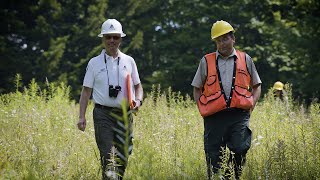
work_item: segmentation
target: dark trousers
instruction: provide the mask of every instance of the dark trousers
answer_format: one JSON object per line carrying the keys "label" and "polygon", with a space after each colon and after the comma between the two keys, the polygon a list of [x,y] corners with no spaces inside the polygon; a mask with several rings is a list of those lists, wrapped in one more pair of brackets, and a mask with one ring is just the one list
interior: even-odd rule
{"label": "dark trousers", "polygon": [[[131,114],[128,114],[128,125],[126,128],[126,123],[122,120],[120,120],[113,115],[123,118],[123,114],[121,109],[102,107],[98,107],[96,106],[93,111],[94,126],[95,132],[95,137],[98,148],[100,152],[101,163],[102,171],[102,175],[103,179],[112,179],[108,176],[107,172],[116,172],[111,170],[113,170],[116,168],[119,175],[118,179],[121,179],[124,174],[128,159],[128,156],[131,154],[133,145],[132,142],[132,121],[133,119]],[[112,146],[114,146],[116,151],[115,150],[116,158],[116,162],[112,162],[111,153]],[[111,166],[116,163],[121,166]]]}
{"label": "dark trousers", "polygon": [[244,165],[247,151],[249,150],[251,143],[251,130],[248,128],[250,115],[248,111],[237,109],[232,109],[230,110],[225,110],[204,118],[204,145],[206,157],[207,164],[208,178],[211,179],[212,172],[217,173],[221,166],[222,149],[227,147],[233,152],[229,159],[229,163],[233,162],[236,178],[239,178],[241,171],[241,167]]}

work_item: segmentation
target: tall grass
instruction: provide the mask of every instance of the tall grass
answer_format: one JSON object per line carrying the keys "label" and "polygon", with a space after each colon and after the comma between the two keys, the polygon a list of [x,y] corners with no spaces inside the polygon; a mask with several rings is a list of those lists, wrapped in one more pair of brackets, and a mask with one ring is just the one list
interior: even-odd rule
{"label": "tall grass", "polygon": [[[254,137],[252,147],[248,154],[248,163],[243,177],[246,179],[320,179],[320,103],[312,103],[308,111],[303,106],[299,106],[291,99],[291,92],[288,93],[288,101],[281,101],[278,99],[273,98],[271,90],[264,99],[258,106],[253,113],[251,120],[251,128],[253,129]],[[291,89],[287,85],[287,89]]]}
{"label": "tall grass", "polygon": [[[56,85],[47,83],[47,88],[41,89],[34,80],[22,92],[18,91],[0,96],[0,179],[101,179],[99,168],[100,160],[94,137],[92,115],[92,103],[87,111],[87,128],[85,132],[77,130],[76,125],[78,118],[78,105],[69,99],[69,88],[64,84]],[[128,163],[125,179],[206,179],[206,166],[203,148],[203,121],[194,102],[188,96],[184,97],[177,93],[170,90],[161,91],[159,87],[154,87],[153,91],[149,93],[142,107],[134,118],[134,149]],[[253,131],[252,147],[249,151],[247,156],[248,160],[241,179],[320,179],[320,103],[312,103],[308,109],[298,105],[292,100],[290,91],[288,101],[283,102],[273,98],[270,91],[257,106],[252,115],[250,127]]]}
{"label": "tall grass", "polygon": [[206,175],[205,156],[204,156],[202,139],[203,123],[201,118],[195,105],[189,97],[184,98],[178,93],[171,92],[170,90],[166,93],[155,88],[144,102],[143,106],[134,121],[134,150],[132,155],[129,160],[127,175],[128,179],[205,179]]}
{"label": "tall grass", "polygon": [[[34,79],[22,93],[18,91],[10,94],[2,95],[0,103],[0,142],[1,146],[0,155],[0,178],[5,179],[96,179],[99,167],[96,153],[92,123],[88,123],[88,132],[82,133],[76,129],[76,125],[78,108],[76,104],[69,100],[69,88],[62,84],[58,86],[49,83],[46,89],[40,90]],[[88,111],[89,117],[91,111]]]}

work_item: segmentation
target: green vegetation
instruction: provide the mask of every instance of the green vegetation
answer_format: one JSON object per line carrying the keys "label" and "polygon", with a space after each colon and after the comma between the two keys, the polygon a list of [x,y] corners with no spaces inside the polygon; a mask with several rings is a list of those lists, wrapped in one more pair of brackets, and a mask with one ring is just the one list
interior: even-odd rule
{"label": "green vegetation", "polygon": [[[18,91],[0,96],[0,179],[100,179],[99,164],[99,156],[94,137],[92,115],[92,104],[87,111],[88,123],[85,133],[77,130],[76,125],[78,118],[78,105],[69,98],[70,89],[64,84],[56,85],[48,83],[45,89],[40,89],[36,82],[32,81],[29,86],[21,92]],[[134,119],[134,150],[130,158],[125,178],[130,179],[205,179],[206,171],[202,137],[203,129],[202,119],[195,104],[188,96],[183,98],[181,94],[170,91],[161,92],[159,87],[153,89],[144,102],[144,106],[140,109]],[[244,170],[243,179],[316,179],[320,177],[320,104],[314,102],[308,109],[298,105],[289,97],[288,102],[282,102],[272,97],[270,91],[257,106],[251,117],[251,128],[253,132],[252,147],[249,151],[247,164]]]}
{"label": "green vegetation", "polygon": [[254,111],[251,120],[251,128],[253,131],[254,137],[252,143],[252,147],[248,154],[248,163],[244,175],[245,179],[318,179],[320,175],[319,169],[320,165],[320,104],[314,103],[311,105],[308,111],[302,106],[295,105],[289,95],[288,103],[273,98],[271,91],[269,93],[257,107]]}
{"label": "green vegetation", "polygon": [[1,96],[1,110],[0,114],[1,120],[1,150],[0,154],[1,164],[1,179],[78,179],[82,177],[86,179],[94,179],[98,168],[97,151],[95,148],[94,135],[91,122],[86,133],[82,133],[76,130],[77,112],[77,106],[69,100],[69,94],[70,90],[64,85],[56,86],[52,84],[48,84],[47,89],[41,90],[33,80],[29,87],[24,89],[23,93],[17,92],[4,95]]}
{"label": "green vegetation", "polygon": [[[27,85],[33,77],[40,82],[44,82],[46,77],[50,82],[63,82],[71,86],[71,98],[77,100],[80,94],[82,81],[88,61],[93,57],[98,55],[102,51],[101,40],[97,36],[100,32],[101,24],[108,18],[116,18],[122,23],[124,31],[127,35],[122,41],[121,50],[135,59],[139,70],[140,77],[145,88],[149,93],[153,84],[160,84],[165,89],[172,87],[173,91],[192,94],[192,88],[186,85],[191,83],[200,60],[205,54],[215,51],[215,46],[210,37],[210,28],[215,21],[223,19],[231,23],[235,27],[236,48],[247,52],[253,59],[263,82],[262,86],[263,94],[267,93],[267,89],[272,86],[274,82],[279,80],[293,85],[293,95],[308,103],[315,97],[320,97],[320,61],[318,60],[320,43],[320,0],[270,0],[258,2],[254,0],[221,1],[203,0],[171,0],[167,1],[151,0],[119,0],[115,1],[85,0],[72,1],[68,0],[44,0],[12,1],[6,0],[1,2],[0,17],[0,94],[13,92],[14,88],[11,84],[16,73],[20,73],[23,78],[23,84]],[[40,83],[41,88],[46,86]]]}

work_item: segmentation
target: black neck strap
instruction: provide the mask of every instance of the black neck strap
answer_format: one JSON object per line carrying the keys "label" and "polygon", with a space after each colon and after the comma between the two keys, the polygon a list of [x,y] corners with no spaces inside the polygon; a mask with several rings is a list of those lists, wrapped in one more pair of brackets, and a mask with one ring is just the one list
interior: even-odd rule
{"label": "black neck strap", "polygon": [[[107,73],[108,83],[108,87],[110,85],[109,82],[108,65],[107,67],[107,64],[106,55],[104,52],[104,60],[106,67]],[[119,85],[119,65],[120,57],[117,57],[117,61],[118,69],[117,68],[118,74],[118,87]]]}
{"label": "black neck strap", "polygon": [[221,77],[219,69],[218,60],[219,58],[217,54],[216,59],[216,69],[219,81],[220,88],[222,92],[222,93],[224,96],[225,101],[226,99],[227,107],[230,107],[232,95],[233,94],[233,90],[235,81],[236,67],[236,62],[237,58],[238,57],[234,56],[234,67],[233,69],[232,84],[229,98],[228,99],[225,93],[225,91],[222,84]]}

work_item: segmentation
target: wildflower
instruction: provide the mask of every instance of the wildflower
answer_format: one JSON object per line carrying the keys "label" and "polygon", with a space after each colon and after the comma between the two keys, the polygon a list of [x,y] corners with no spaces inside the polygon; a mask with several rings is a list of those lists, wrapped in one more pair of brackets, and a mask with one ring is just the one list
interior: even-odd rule
{"label": "wildflower", "polygon": [[107,177],[109,177],[113,179],[116,179],[117,177],[117,175],[115,171],[108,170],[106,174],[107,174]]}
{"label": "wildflower", "polygon": [[260,136],[257,136],[258,141],[259,140],[263,139],[263,136],[259,135]]}

